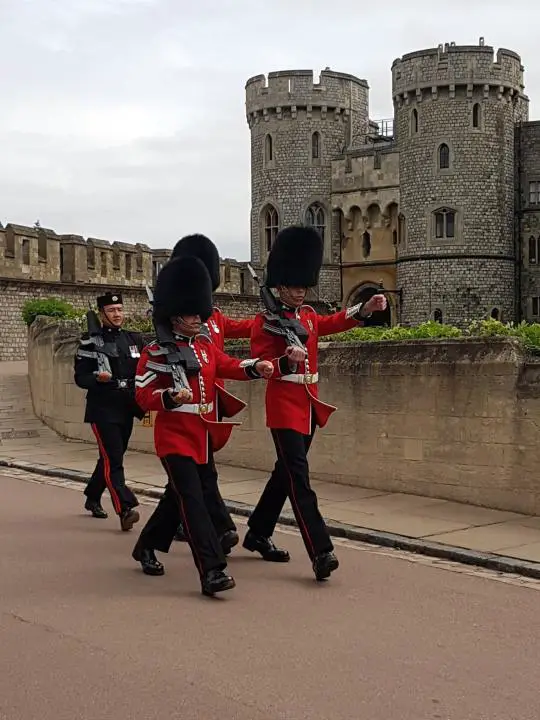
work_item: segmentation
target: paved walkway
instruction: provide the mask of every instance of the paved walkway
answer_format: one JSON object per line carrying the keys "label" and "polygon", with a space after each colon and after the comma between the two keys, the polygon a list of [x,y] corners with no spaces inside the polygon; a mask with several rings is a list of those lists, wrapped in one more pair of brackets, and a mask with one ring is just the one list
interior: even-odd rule
{"label": "paved walkway", "polygon": [[[320,482],[312,482],[320,501],[321,512],[329,520],[355,527],[405,536],[410,538],[540,563],[540,518],[493,510],[430,498]],[[96,460],[96,448],[87,444],[63,440],[34,417],[29,396],[25,363],[7,363],[0,363],[0,460],[39,464],[90,475]],[[268,475],[260,471],[219,465],[222,494],[230,502],[248,506],[253,505],[259,497]],[[153,455],[128,451],[126,462],[128,482],[136,489],[162,488],[165,480],[161,466]],[[290,507],[287,503],[286,511],[290,514]]]}
{"label": "paved walkway", "polygon": [[[540,582],[339,540],[336,549],[341,564],[328,583],[316,583],[298,533],[278,531],[276,540],[291,551],[291,563],[274,566],[237,547],[228,562],[237,588],[214,599],[202,598],[191,553],[181,544],[165,557],[165,577],[145,577],[130,555],[137,532],[122,533],[117,524],[96,521],[81,512],[82,487],[53,487],[0,473],[0,639],[0,719],[7,720],[110,720],[115,717],[145,720],[505,720],[537,720],[540,665],[537,635]],[[145,503],[141,507],[143,523],[152,508]]]}

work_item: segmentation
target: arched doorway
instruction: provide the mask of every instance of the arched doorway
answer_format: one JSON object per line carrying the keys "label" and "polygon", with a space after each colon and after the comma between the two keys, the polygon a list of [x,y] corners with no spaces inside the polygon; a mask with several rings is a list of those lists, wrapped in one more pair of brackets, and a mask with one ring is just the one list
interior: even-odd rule
{"label": "arched doorway", "polygon": [[[373,326],[391,326],[391,313],[390,302],[388,302],[385,311],[376,312],[366,321],[366,325]],[[380,288],[372,286],[364,286],[353,293],[350,305],[354,305],[358,303],[365,303],[374,295],[380,292]]]}

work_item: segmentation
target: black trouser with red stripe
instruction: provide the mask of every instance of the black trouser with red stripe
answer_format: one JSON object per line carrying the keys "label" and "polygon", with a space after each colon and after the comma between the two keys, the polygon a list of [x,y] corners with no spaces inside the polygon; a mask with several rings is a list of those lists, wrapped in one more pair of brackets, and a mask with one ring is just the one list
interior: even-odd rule
{"label": "black trouser with red stripe", "polygon": [[141,548],[156,550],[167,553],[170,547],[179,522],[181,522],[197,568],[200,574],[216,569],[226,569],[227,563],[218,536],[207,507],[203,489],[205,466],[196,464],[192,458],[178,455],[169,455],[161,459],[169,480],[167,487],[154,512],[141,532],[138,543]]}
{"label": "black trouser with red stripe", "polygon": [[124,455],[127,449],[133,428],[133,418],[129,417],[122,423],[105,422],[92,423],[91,426],[98,443],[100,457],[90,480],[84,492],[89,499],[96,502],[101,502],[102,495],[106,488],[109,490],[115,513],[120,514],[139,504],[135,494],[126,486],[123,463]]}
{"label": "black trouser with red stripe", "polygon": [[271,476],[257,504],[248,521],[249,528],[257,535],[268,538],[272,536],[286,500],[288,496],[308,553],[311,559],[322,553],[333,551],[333,545],[324,520],[319,510],[316,494],[310,486],[307,456],[314,434],[315,426],[310,435],[305,435],[289,429],[271,430],[278,458]]}

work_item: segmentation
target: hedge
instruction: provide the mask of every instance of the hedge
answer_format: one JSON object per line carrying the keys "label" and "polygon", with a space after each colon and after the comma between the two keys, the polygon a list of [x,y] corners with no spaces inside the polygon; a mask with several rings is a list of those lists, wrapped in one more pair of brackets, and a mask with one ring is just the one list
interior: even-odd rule
{"label": "hedge", "polygon": [[[343,333],[321,338],[321,341],[354,342],[375,342],[387,340],[398,340],[464,338],[476,337],[487,338],[513,337],[518,339],[524,347],[535,353],[540,353],[540,324],[522,322],[518,324],[510,323],[505,324],[493,319],[473,321],[466,329],[430,321],[411,327],[397,325],[393,327],[359,327]],[[29,326],[38,315],[77,320],[83,329],[86,324],[85,313],[57,297],[43,300],[31,300],[26,302],[22,310],[23,321]],[[126,318],[125,327],[147,334],[152,334],[153,330],[150,318],[141,316]],[[247,340],[226,341],[229,346],[247,345]]]}

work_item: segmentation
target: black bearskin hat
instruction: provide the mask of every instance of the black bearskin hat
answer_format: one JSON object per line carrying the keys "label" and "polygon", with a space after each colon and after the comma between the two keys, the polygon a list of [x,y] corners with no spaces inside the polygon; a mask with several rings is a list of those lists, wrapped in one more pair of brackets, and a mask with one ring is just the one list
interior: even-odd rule
{"label": "black bearskin hat", "polygon": [[220,284],[220,262],[219,253],[214,243],[207,237],[201,234],[195,234],[186,236],[177,242],[172,252],[171,259],[182,257],[193,256],[199,258],[205,265],[210,275],[212,283],[212,290],[216,291]]}
{"label": "black bearskin hat", "polygon": [[208,272],[203,262],[195,257],[191,256],[178,258],[170,261],[162,268],[158,275],[154,291],[153,312],[155,319],[161,322],[176,316],[193,315],[199,315],[202,321],[206,322],[213,312],[212,295],[212,283]]}
{"label": "black bearskin hat", "polygon": [[323,258],[323,241],[321,235],[314,228],[306,226],[290,226],[280,231],[277,235],[268,257],[266,272],[266,285],[271,288],[275,288],[279,286],[298,287],[313,287],[317,285]]}

